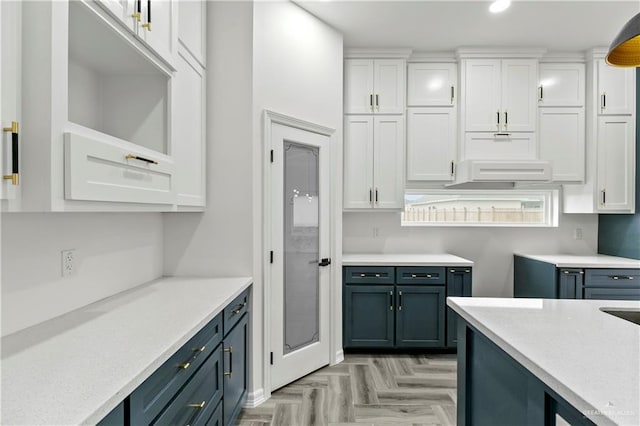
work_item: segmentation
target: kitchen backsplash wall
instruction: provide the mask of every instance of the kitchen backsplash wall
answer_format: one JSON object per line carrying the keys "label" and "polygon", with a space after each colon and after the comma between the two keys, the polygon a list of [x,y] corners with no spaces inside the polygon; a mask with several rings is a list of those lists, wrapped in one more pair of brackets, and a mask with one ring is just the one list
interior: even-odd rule
{"label": "kitchen backsplash wall", "polygon": [[[597,247],[597,232],[598,220],[597,215],[560,215],[559,227],[555,228],[459,227],[400,227],[400,213],[359,213],[343,213],[343,253],[449,253],[473,260],[475,264],[473,278],[473,295],[483,297],[513,297],[513,254],[518,252],[536,254],[574,253],[579,254],[593,254]],[[582,240],[573,239],[576,228],[582,229]],[[374,237],[374,227],[379,235]]]}
{"label": "kitchen backsplash wall", "polygon": [[[161,276],[163,260],[163,240],[162,217],[159,213],[14,213],[2,215],[1,227],[2,249],[2,302],[2,336],[6,335],[49,319]],[[75,249],[76,274],[65,278],[61,277],[61,250]]]}
{"label": "kitchen backsplash wall", "polygon": [[[598,253],[640,259],[640,174],[638,170],[640,163],[640,109],[636,103],[636,193],[635,198],[636,204],[635,215],[599,215]],[[640,72],[636,71],[636,96],[637,102],[640,102]]]}

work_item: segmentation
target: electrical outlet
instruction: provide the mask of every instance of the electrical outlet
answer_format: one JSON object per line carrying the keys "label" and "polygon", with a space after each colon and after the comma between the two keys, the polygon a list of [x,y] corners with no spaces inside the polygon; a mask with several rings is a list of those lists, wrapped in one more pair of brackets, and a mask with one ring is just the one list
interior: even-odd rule
{"label": "electrical outlet", "polygon": [[582,228],[575,228],[574,233],[574,239],[577,240],[582,240],[583,238],[583,232]]}
{"label": "electrical outlet", "polygon": [[61,273],[62,277],[66,277],[70,276],[75,275],[76,271],[76,258],[75,249],[71,249],[69,250],[65,250],[61,251]]}
{"label": "electrical outlet", "polygon": [[373,230],[373,237],[375,238],[379,237],[379,229],[378,227],[374,227]]}

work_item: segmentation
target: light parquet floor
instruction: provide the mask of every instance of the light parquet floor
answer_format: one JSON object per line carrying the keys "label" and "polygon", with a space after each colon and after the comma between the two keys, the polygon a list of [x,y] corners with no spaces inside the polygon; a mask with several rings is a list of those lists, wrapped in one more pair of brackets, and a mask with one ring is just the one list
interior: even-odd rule
{"label": "light parquet floor", "polygon": [[258,407],[241,411],[238,421],[239,426],[312,426],[385,425],[456,425],[456,354],[380,355],[369,355],[353,354],[345,356],[343,363],[321,369],[273,393],[270,399]]}

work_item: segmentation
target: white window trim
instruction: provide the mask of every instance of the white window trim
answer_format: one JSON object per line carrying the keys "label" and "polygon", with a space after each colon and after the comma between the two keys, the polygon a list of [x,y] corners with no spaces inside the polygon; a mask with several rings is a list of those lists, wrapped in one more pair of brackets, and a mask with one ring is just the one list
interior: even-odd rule
{"label": "white window trim", "polygon": [[406,222],[401,219],[401,227],[484,227],[493,228],[497,227],[504,228],[545,228],[558,227],[559,217],[559,189],[517,190],[463,190],[441,189],[408,189],[404,192],[418,194],[422,193],[429,194],[441,194],[445,195],[458,194],[471,194],[481,196],[489,196],[494,195],[498,197],[524,195],[522,196],[534,195],[543,196],[545,205],[544,213],[545,219],[545,223],[491,223],[465,222]]}

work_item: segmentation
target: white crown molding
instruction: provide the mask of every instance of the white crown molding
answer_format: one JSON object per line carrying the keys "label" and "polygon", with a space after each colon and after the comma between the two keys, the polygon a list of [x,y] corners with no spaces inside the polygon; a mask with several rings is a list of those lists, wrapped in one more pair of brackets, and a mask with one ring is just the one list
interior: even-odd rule
{"label": "white crown molding", "polygon": [[549,52],[540,59],[540,63],[585,63],[585,52]]}
{"label": "white crown molding", "polygon": [[414,51],[408,59],[408,63],[414,62],[418,62],[422,63],[427,62],[450,63],[457,63],[455,52],[451,51],[434,52],[418,51]]}
{"label": "white crown molding", "polygon": [[344,48],[344,58],[354,59],[359,58],[378,58],[401,59],[405,59],[409,58],[413,50],[409,48]]}
{"label": "white crown molding", "polygon": [[585,54],[586,59],[590,60],[594,60],[603,59],[605,58],[608,52],[608,48],[606,47],[596,47],[586,51]]}
{"label": "white crown molding", "polygon": [[482,58],[529,58],[538,59],[543,57],[548,50],[545,48],[524,48],[510,47],[506,48],[500,47],[460,47],[455,51],[457,59]]}
{"label": "white crown molding", "polygon": [[265,125],[270,125],[273,123],[281,124],[287,126],[327,136],[331,136],[337,130],[332,128],[293,117],[265,109],[264,112]]}

